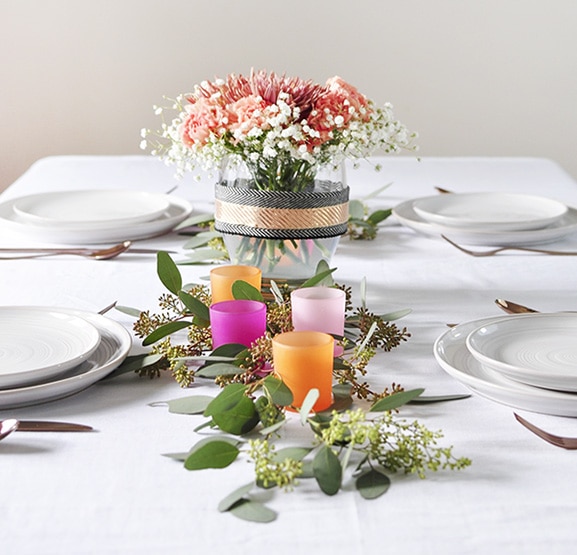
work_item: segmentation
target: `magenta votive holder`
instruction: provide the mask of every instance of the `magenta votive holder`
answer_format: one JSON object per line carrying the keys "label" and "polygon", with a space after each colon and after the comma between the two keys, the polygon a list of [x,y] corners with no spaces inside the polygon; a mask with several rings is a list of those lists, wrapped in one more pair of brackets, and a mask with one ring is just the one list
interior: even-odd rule
{"label": "magenta votive holder", "polygon": [[244,345],[248,347],[258,338],[264,335],[266,331],[266,305],[262,302],[251,300],[230,300],[214,303],[210,308],[210,320],[213,345],[213,349],[225,344],[235,343]]}

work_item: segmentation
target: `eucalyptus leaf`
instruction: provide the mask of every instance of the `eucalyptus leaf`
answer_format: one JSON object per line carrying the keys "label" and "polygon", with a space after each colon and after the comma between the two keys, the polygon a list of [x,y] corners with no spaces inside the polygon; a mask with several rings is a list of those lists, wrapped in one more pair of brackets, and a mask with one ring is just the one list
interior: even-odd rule
{"label": "eucalyptus leaf", "polygon": [[206,443],[197,449],[193,449],[185,461],[184,465],[187,470],[197,470],[209,468],[224,468],[230,465],[237,457],[240,451],[236,446],[227,441],[218,440],[214,440]]}
{"label": "eucalyptus leaf", "polygon": [[117,304],[117,305],[114,306],[114,309],[125,314],[138,318],[140,315],[142,311],[138,309]]}
{"label": "eucalyptus leaf", "polygon": [[[311,287],[323,284],[324,285],[326,279],[331,277],[332,273],[338,268],[334,268],[326,270],[316,274],[312,277],[305,281],[301,286],[303,288],[307,287]],[[333,283],[332,279],[330,279],[330,285],[334,284]]]}
{"label": "eucalyptus leaf", "polygon": [[323,445],[316,454],[313,460],[313,470],[314,476],[321,490],[328,495],[333,495],[337,493],[341,486],[342,480],[342,467],[339,460],[330,447]]}
{"label": "eucalyptus leaf", "polygon": [[187,218],[173,229],[178,230],[195,225],[204,224],[208,224],[214,220],[214,214],[210,213],[203,213],[205,214],[200,214],[192,216]]}
{"label": "eucalyptus leaf", "polygon": [[378,188],[367,195],[363,197],[363,200],[369,200],[376,197],[382,192],[391,186],[393,182],[390,182]]}
{"label": "eucalyptus leaf", "polygon": [[208,242],[217,237],[221,237],[220,233],[212,231],[208,231],[204,232],[198,232],[184,243],[183,249],[193,249],[201,247],[206,246]]}
{"label": "eucalyptus leaf", "polygon": [[378,210],[372,213],[368,216],[367,221],[371,224],[376,225],[380,223],[389,217],[392,213],[392,209],[387,209],[385,210]]}
{"label": "eucalyptus leaf", "polygon": [[355,199],[351,199],[349,202],[349,217],[351,218],[358,219],[362,220],[365,215],[365,208],[363,203],[359,200]]}
{"label": "eucalyptus leaf", "polygon": [[242,280],[237,280],[233,282],[231,289],[232,293],[235,300],[251,300],[263,302],[263,297],[260,291],[252,285]]}
{"label": "eucalyptus leaf", "polygon": [[284,303],[284,299],[282,293],[279,288],[277,284],[274,280],[270,280],[270,289],[273,295],[276,304],[281,305]]}
{"label": "eucalyptus leaf", "polygon": [[319,389],[314,388],[309,391],[305,397],[299,410],[301,424],[305,425],[309,414],[311,412],[314,405],[320,396]]}
{"label": "eucalyptus leaf", "polygon": [[171,334],[181,330],[190,326],[192,324],[187,321],[173,321],[162,325],[157,328],[143,340],[142,345],[147,346],[153,344],[158,341]]}
{"label": "eucalyptus leaf", "polygon": [[374,499],[384,494],[390,488],[390,479],[384,474],[373,468],[360,475],[356,480],[355,483],[357,489],[363,498],[368,499]]}
{"label": "eucalyptus leaf", "polygon": [[229,258],[226,252],[216,249],[208,247],[204,248],[201,247],[196,249],[190,253],[186,253],[186,258],[178,261],[178,265],[184,265],[205,264]]}
{"label": "eucalyptus leaf", "polygon": [[277,518],[277,513],[263,504],[255,501],[242,499],[228,510],[237,517],[243,520],[254,522],[268,523],[273,521]]}
{"label": "eucalyptus leaf", "polygon": [[254,487],[254,483],[252,482],[238,488],[232,492],[219,502],[218,507],[218,511],[223,512],[228,511],[234,504],[242,500]]}
{"label": "eucalyptus leaf", "polygon": [[366,308],[367,304],[366,305],[367,293],[367,281],[366,277],[363,277],[360,284],[360,292],[361,306],[362,308]]}
{"label": "eucalyptus leaf", "polygon": [[143,354],[139,355],[128,356],[121,365],[117,367],[114,371],[107,375],[104,379],[111,379],[123,374],[137,371],[157,363],[164,358],[162,354]]}
{"label": "eucalyptus leaf", "polygon": [[181,462],[185,461],[189,454],[189,452],[182,452],[178,453],[165,453],[161,455],[163,456]]}
{"label": "eucalyptus leaf", "polygon": [[195,323],[201,327],[207,327],[210,323],[210,315],[209,308],[203,303],[187,292],[183,291],[179,291],[178,296],[185,306],[195,317]]}
{"label": "eucalyptus leaf", "polygon": [[469,394],[453,394],[449,395],[429,396],[420,396],[413,399],[408,403],[415,404],[425,404],[465,399],[472,396]]}
{"label": "eucalyptus leaf", "polygon": [[170,413],[183,414],[203,414],[207,406],[213,399],[213,397],[204,395],[195,395],[171,400],[167,401],[168,409]]}
{"label": "eucalyptus leaf", "polygon": [[247,370],[239,367],[239,366],[229,363],[214,363],[209,365],[204,366],[196,372],[197,376],[205,378],[215,378],[219,376],[232,376],[240,374]]}
{"label": "eucalyptus leaf", "polygon": [[286,447],[288,448],[283,448],[276,451],[273,457],[273,461],[277,462],[281,462],[286,459],[291,459],[295,460],[300,461],[305,457],[312,451],[312,447]]}
{"label": "eucalyptus leaf", "polygon": [[290,389],[280,380],[273,376],[267,376],[263,382],[263,386],[274,404],[281,406],[290,406],[293,401],[293,395]]}
{"label": "eucalyptus leaf", "polygon": [[423,393],[425,389],[420,388],[412,390],[399,392],[383,398],[379,400],[371,406],[369,410],[372,412],[380,412],[393,410],[408,403]]}
{"label": "eucalyptus leaf", "polygon": [[233,359],[237,357],[238,355],[244,351],[247,351],[247,347],[245,345],[233,343],[228,343],[220,346],[212,351],[212,353],[208,356],[206,364],[209,364],[213,358],[218,357],[228,357]]}
{"label": "eucalyptus leaf", "polygon": [[234,383],[226,386],[212,401],[207,407],[204,413],[204,416],[214,416],[215,413],[222,412],[228,410],[236,405],[243,396],[244,398],[247,387],[245,384]]}
{"label": "eucalyptus leaf", "polygon": [[401,310],[400,310],[381,315],[380,318],[385,321],[388,322],[402,318],[412,312],[412,309],[403,309]]}
{"label": "eucalyptus leaf", "polygon": [[164,286],[172,293],[176,295],[182,289],[182,277],[179,270],[169,254],[164,251],[157,252],[157,272],[160,279]]}
{"label": "eucalyptus leaf", "polygon": [[253,400],[243,395],[235,405],[227,410],[220,412],[215,412],[212,417],[214,423],[223,431],[237,435],[241,435],[249,432],[259,423],[259,416],[255,406]]}
{"label": "eucalyptus leaf", "polygon": [[286,424],[286,419],[283,419],[267,427],[260,430],[259,431],[260,435],[266,436],[271,434],[275,432]]}

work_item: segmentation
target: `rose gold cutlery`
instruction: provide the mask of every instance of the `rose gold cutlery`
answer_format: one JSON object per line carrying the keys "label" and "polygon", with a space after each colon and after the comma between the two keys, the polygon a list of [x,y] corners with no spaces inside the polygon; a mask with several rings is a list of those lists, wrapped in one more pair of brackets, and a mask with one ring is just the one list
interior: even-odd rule
{"label": "rose gold cutlery", "polygon": [[475,251],[467,249],[449,239],[445,235],[441,235],[442,238],[459,250],[469,255],[476,257],[487,257],[495,255],[501,252],[510,250],[551,255],[566,256],[573,256],[577,255],[577,252],[573,251],[557,251],[527,247],[513,246],[508,246],[482,251]]}
{"label": "rose gold cutlery", "polygon": [[14,431],[43,432],[86,432],[94,430],[91,426],[65,422],[43,421],[20,421],[16,419],[7,419],[0,421],[0,441]]}
{"label": "rose gold cutlery", "polygon": [[537,313],[538,311],[534,309],[509,301],[502,299],[496,299],[495,302],[502,310],[509,314],[516,314]]}
{"label": "rose gold cutlery", "polygon": [[555,446],[570,450],[574,450],[577,449],[577,438],[564,437],[553,434],[542,429],[529,422],[514,412],[516,420],[536,435],[545,441]]}

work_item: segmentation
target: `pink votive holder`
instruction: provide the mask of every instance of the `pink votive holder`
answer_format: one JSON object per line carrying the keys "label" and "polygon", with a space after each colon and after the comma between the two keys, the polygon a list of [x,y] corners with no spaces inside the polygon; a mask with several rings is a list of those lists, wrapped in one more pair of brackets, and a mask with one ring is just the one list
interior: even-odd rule
{"label": "pink votive holder", "polygon": [[[292,324],[295,331],[316,331],[339,336],[344,336],[345,310],[346,295],[343,290],[335,288],[318,286],[319,287],[306,287],[292,291],[291,296]],[[341,355],[343,351],[342,347],[335,344],[335,356]]]}
{"label": "pink votive holder", "polygon": [[249,346],[257,339],[266,333],[266,305],[262,302],[250,300],[230,300],[212,304],[210,308],[210,321],[213,345],[213,349],[225,344],[235,343]]}

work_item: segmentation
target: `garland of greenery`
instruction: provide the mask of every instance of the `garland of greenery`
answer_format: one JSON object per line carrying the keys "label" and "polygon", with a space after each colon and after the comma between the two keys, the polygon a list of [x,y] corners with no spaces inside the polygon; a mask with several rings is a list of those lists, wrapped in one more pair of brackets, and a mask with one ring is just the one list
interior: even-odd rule
{"label": "garland of greenery", "polygon": [[[373,499],[386,492],[390,484],[389,474],[400,470],[424,478],[428,470],[461,469],[471,464],[470,459],[453,457],[452,448],[437,447],[437,440],[443,437],[440,431],[431,431],[417,421],[407,422],[395,416],[398,409],[406,403],[427,403],[464,398],[469,395],[423,397],[423,389],[406,391],[398,384],[375,392],[364,379],[367,365],[379,349],[388,352],[410,337],[406,328],[400,328],[390,321],[405,315],[408,311],[379,316],[366,308],[363,280],[361,307],[352,307],[350,288],[335,284],[332,277],[334,270],[321,263],[315,276],[299,286],[304,287],[319,285],[342,288],[346,294],[346,335],[338,338],[346,352],[334,362],[334,404],[325,411],[315,414],[311,412],[318,395],[318,390],[311,390],[298,410],[292,407],[292,392],[273,374],[271,341],[273,335],[291,330],[290,293],[295,284],[271,282],[264,294],[245,282],[238,281],[232,286],[235,298],[267,302],[267,333],[248,348],[241,345],[224,345],[212,351],[209,313],[210,291],[205,285],[184,285],[177,265],[166,252],[159,252],[157,260],[158,276],[168,291],[159,298],[160,313],[152,313],[119,306],[119,310],[137,316],[133,331],[151,348],[151,354],[128,358],[120,372],[134,370],[141,375],[153,377],[168,369],[181,387],[189,387],[198,379],[213,379],[222,389],[216,397],[197,395],[166,402],[170,411],[183,414],[201,414],[208,419],[194,430],[220,430],[198,441],[188,452],[166,455],[183,462],[187,470],[228,467],[243,453],[254,463],[255,480],[237,489],[219,503],[218,508],[247,520],[266,522],[276,519],[275,511],[250,496],[257,488],[293,490],[303,478],[314,478],[322,492],[330,496],[339,492],[345,480],[352,478],[363,498]],[[295,419],[286,415],[288,409],[296,412],[301,424],[309,426],[312,433],[310,445],[277,449],[275,442],[282,438],[282,428]],[[367,411],[353,407],[353,397],[371,404]],[[186,329],[186,342],[175,342]]]}

